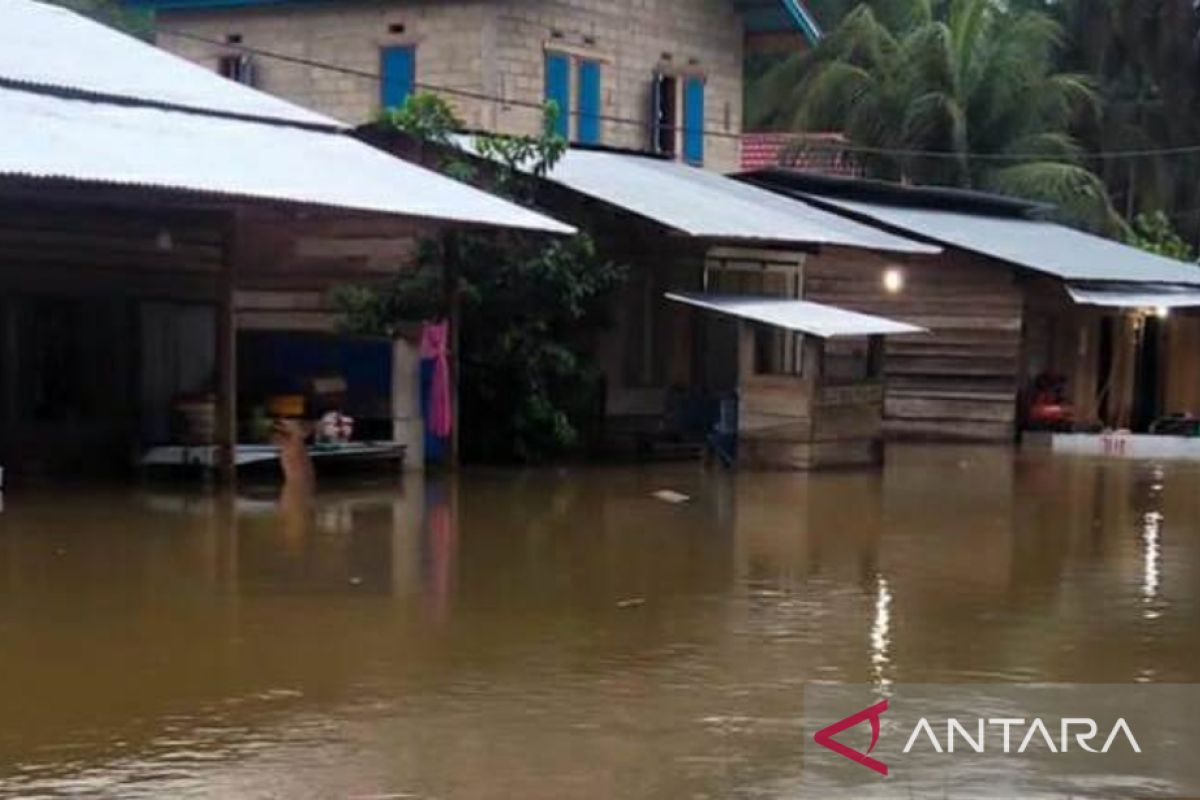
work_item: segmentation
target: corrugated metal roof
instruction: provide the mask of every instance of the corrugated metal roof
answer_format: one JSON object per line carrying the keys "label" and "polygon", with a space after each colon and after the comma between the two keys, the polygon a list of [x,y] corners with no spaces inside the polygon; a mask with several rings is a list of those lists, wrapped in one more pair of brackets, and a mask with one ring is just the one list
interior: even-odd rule
{"label": "corrugated metal roof", "polygon": [[194,113],[62,98],[28,91],[0,88],[0,176],[54,179],[181,190],[318,205],[486,225],[521,228],[565,234],[575,230],[555,220],[374,149],[344,134],[309,130],[290,126],[240,121]]}
{"label": "corrugated metal roof", "polygon": [[1153,286],[1123,283],[1124,284],[1093,285],[1067,284],[1066,289],[1073,301],[1079,304],[1131,309],[1200,307],[1200,291],[1196,287],[1180,286]]}
{"label": "corrugated metal roof", "polygon": [[1043,219],[1042,215],[1054,210],[1054,205],[1021,198],[973,189],[943,186],[903,184],[880,179],[817,172],[792,166],[776,165],[737,174],[738,179],[793,196],[815,195],[825,199],[836,199],[910,208],[923,208],[955,212]]}
{"label": "corrugated metal roof", "polygon": [[1126,281],[1138,283],[1174,283],[1200,285],[1200,266],[1158,256],[1136,248],[1049,222],[1013,217],[1003,217],[870,203],[806,194],[810,198],[824,205],[907,232],[1064,279],[1076,281]]}
{"label": "corrugated metal roof", "polygon": [[694,236],[718,239],[764,241],[857,247],[904,253],[937,253],[940,249],[879,231],[796,201],[704,169],[669,160],[616,152],[571,149],[554,167],[548,178],[576,190]]}
{"label": "corrugated metal roof", "polygon": [[697,293],[665,293],[667,299],[708,310],[793,331],[801,332],[823,338],[850,337],[881,334],[886,335],[920,333],[927,330],[914,325],[807,301],[770,297]]}
{"label": "corrugated metal roof", "polygon": [[29,0],[0,0],[0,78],[15,82],[244,116],[281,120],[296,124],[342,127],[336,120],[236,83],[206,69],[67,10]]}
{"label": "corrugated metal roof", "polygon": [[[571,189],[692,236],[721,240],[792,244],[836,245],[902,253],[929,254],[940,252],[938,247],[891,235],[807,204],[697,167],[652,156],[604,150],[570,148],[545,177]],[[462,136],[455,141],[466,150],[475,151],[472,137]]]}

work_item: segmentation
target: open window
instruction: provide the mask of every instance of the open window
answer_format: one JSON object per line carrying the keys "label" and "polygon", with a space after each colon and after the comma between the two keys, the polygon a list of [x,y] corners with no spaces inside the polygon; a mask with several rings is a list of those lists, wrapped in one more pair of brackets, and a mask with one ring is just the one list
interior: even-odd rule
{"label": "open window", "polygon": [[672,157],[680,157],[688,163],[702,166],[704,159],[705,76],[693,74],[678,76],[656,71],[652,79],[651,140],[651,150],[656,153]]}
{"label": "open window", "polygon": [[677,109],[677,80],[675,76],[659,72],[654,74],[652,85],[652,113],[651,150],[656,153],[674,157],[676,153]]}
{"label": "open window", "polygon": [[804,371],[804,334],[765,324],[755,324],[754,329],[754,373],[760,375],[802,375]]}
{"label": "open window", "polygon": [[236,82],[252,87],[256,85],[256,79],[253,59],[249,55],[241,54],[233,54],[220,57],[218,61],[217,70],[220,75]]}

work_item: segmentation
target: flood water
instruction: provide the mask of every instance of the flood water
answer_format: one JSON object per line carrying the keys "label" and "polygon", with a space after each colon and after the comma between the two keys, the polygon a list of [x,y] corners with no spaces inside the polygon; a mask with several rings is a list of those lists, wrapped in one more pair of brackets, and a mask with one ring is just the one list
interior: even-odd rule
{"label": "flood water", "polygon": [[[268,488],[218,497],[171,488],[6,492],[0,522],[0,796],[306,798],[800,798],[801,702],[805,682],[1200,682],[1200,466],[1065,458],[1007,448],[891,447],[885,470],[814,475],[730,473],[688,465],[467,472],[456,479],[323,487],[312,501],[281,504]],[[673,504],[650,496],[659,488],[685,493],[691,500]]]}

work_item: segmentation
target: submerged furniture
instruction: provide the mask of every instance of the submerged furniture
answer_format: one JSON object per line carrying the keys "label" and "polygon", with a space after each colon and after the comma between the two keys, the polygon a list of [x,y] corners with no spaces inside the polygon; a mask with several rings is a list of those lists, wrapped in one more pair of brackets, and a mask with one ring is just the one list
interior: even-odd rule
{"label": "submerged furniture", "polygon": [[666,298],[736,320],[730,332],[736,339],[736,348],[727,348],[736,354],[736,447],[723,447],[722,452],[734,452],[735,464],[762,469],[808,470],[828,467],[878,464],[882,457],[883,379],[883,336],[923,332],[917,326],[807,301],[772,297],[694,293],[668,293]]}
{"label": "submerged furniture", "polygon": [[[318,469],[322,462],[329,463],[336,462],[345,463],[394,462],[398,465],[404,463],[405,445],[390,441],[362,441],[344,443],[314,444],[309,446],[309,453]],[[168,445],[149,448],[138,461],[141,468],[190,468],[215,469],[219,463],[218,448],[214,445]],[[237,444],[235,451],[235,464],[240,467],[278,462],[280,457],[280,449],[276,444]]]}

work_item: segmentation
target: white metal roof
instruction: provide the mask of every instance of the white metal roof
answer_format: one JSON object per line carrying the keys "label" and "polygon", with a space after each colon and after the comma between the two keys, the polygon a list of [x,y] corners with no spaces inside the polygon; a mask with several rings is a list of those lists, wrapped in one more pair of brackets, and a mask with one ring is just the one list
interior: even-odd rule
{"label": "white metal roof", "polygon": [[1200,307],[1200,290],[1193,286],[1156,286],[1123,283],[1095,286],[1069,284],[1065,287],[1072,300],[1078,304],[1118,308],[1167,308]]}
{"label": "white metal roof", "polygon": [[898,229],[1064,279],[1079,281],[1126,281],[1140,283],[1175,283],[1200,285],[1200,266],[1155,255],[1140,249],[1053,223],[1012,217],[1002,217],[844,200],[825,196],[808,195],[820,202]]}
{"label": "white metal roof", "polygon": [[[692,236],[715,239],[795,244],[836,245],[902,253],[935,254],[941,248],[892,235],[817,208],[807,203],[737,181],[718,173],[661,158],[628,153],[570,148],[545,177],[571,189]],[[472,137],[460,136],[456,142],[466,150],[476,152]]]}
{"label": "white metal roof", "polygon": [[888,335],[928,332],[923,328],[881,317],[859,313],[832,306],[801,300],[772,297],[681,292],[665,294],[668,299],[700,308],[793,331],[801,332],[822,338],[849,337],[881,334]]}
{"label": "white metal roof", "polygon": [[662,159],[623,153],[570,149],[549,173],[548,178],[572,189],[697,237],[858,247],[904,253],[937,253],[941,249],[879,231],[808,205],[701,168]]}
{"label": "white metal roof", "polygon": [[342,133],[315,131],[291,126],[249,122],[193,113],[62,98],[28,91],[0,88],[0,175],[182,190],[448,220],[462,223],[521,228],[564,234],[575,230],[552,219],[370,147]]}
{"label": "white metal roof", "polygon": [[276,119],[307,125],[342,126],[331,118],[226,79],[216,73],[62,8],[30,0],[0,0],[0,78],[33,85],[73,90],[238,115]]}

